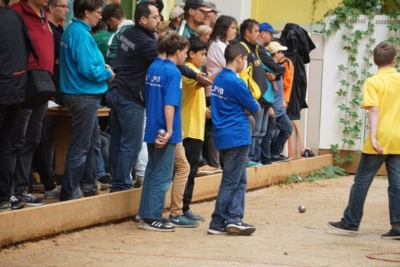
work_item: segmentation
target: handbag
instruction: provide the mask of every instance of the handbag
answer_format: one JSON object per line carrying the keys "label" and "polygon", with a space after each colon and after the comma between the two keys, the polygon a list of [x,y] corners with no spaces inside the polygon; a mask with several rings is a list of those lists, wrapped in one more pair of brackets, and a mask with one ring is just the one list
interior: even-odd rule
{"label": "handbag", "polygon": [[54,97],[56,93],[56,89],[53,76],[50,72],[42,68],[39,62],[39,58],[33,46],[31,39],[27,30],[25,26],[23,26],[26,39],[32,53],[39,67],[38,69],[32,69],[28,71],[27,76],[26,89],[25,98],[25,102],[21,106],[22,109],[36,109],[50,100]]}

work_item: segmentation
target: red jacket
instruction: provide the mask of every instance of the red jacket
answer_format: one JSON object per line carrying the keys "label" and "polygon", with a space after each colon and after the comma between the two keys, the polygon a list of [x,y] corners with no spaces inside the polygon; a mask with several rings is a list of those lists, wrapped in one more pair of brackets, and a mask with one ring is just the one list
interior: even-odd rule
{"label": "red jacket", "polygon": [[[54,59],[54,46],[53,35],[51,29],[49,25],[47,15],[43,8],[42,10],[45,17],[44,25],[40,16],[29,6],[25,0],[20,0],[20,2],[10,6],[9,8],[15,11],[21,15],[27,27],[28,31],[33,43],[33,46],[39,58],[39,62],[42,68],[45,69],[51,73],[53,73]],[[35,60],[32,54],[29,57],[29,63],[28,70],[32,69],[36,69],[40,68],[38,64]]]}

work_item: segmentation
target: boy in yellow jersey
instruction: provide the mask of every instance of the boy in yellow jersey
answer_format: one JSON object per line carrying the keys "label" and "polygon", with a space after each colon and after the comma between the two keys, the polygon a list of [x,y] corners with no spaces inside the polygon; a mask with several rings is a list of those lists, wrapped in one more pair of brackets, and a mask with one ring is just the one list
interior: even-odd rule
{"label": "boy in yellow jersey", "polygon": [[389,232],[380,236],[384,239],[395,239],[400,240],[400,75],[394,67],[396,62],[397,51],[395,46],[387,42],[381,42],[374,50],[374,62],[378,67],[378,71],[376,75],[366,80],[363,98],[363,108],[369,111],[369,117],[370,131],[364,144],[363,152],[361,158],[350,193],[349,202],[341,221],[327,223],[331,228],[349,234],[356,234],[359,228],[363,213],[363,207],[370,186],[377,172],[384,162],[388,173],[388,179],[389,211],[391,228]]}
{"label": "boy in yellow jersey", "polygon": [[[197,81],[182,76],[182,119],[183,141],[186,157],[190,165],[190,170],[183,198],[183,215],[191,220],[198,221],[204,221],[203,217],[193,212],[190,208],[194,186],[194,180],[197,174],[199,163],[199,159],[201,152],[204,138],[206,115],[207,110],[206,105],[204,88],[198,85]],[[207,44],[202,41],[197,37],[193,37],[189,38],[190,46],[187,57],[186,66],[198,73],[200,72],[200,67],[203,66],[206,58]]]}

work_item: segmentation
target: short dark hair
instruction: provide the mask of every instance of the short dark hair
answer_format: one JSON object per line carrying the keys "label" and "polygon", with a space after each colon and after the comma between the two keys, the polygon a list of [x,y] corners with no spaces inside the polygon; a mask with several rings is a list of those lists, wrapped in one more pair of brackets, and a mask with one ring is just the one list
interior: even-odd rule
{"label": "short dark hair", "polygon": [[382,66],[386,66],[391,64],[393,60],[397,55],[397,50],[395,45],[386,41],[383,41],[377,45],[373,51],[374,55],[374,60],[375,64],[379,67]]}
{"label": "short dark hair", "polygon": [[117,4],[108,4],[104,9],[102,12],[102,19],[105,21],[109,20],[110,18],[114,18],[118,20],[125,18],[125,15],[123,9]]}
{"label": "short dark hair", "polygon": [[248,55],[248,52],[246,48],[238,41],[231,41],[229,45],[226,48],[224,54],[226,62],[226,64],[232,63],[240,54],[243,57]]}
{"label": "short dark hair", "polygon": [[103,20],[99,20],[97,24],[95,25],[97,26],[92,27],[92,32],[93,34],[101,30],[107,30],[107,25]]}
{"label": "short dark hair", "polygon": [[185,48],[189,46],[189,42],[185,37],[181,36],[178,34],[171,34],[171,35],[167,37],[164,44],[166,56],[173,56],[179,49],[179,51],[183,51]]}
{"label": "short dark hair", "polygon": [[157,47],[158,53],[162,54],[165,53],[165,41],[171,36],[169,35],[178,34],[177,32],[173,31],[167,31],[163,33],[162,33],[157,40]]}
{"label": "short dark hair", "polygon": [[149,18],[150,14],[151,14],[150,7],[151,6],[156,6],[151,2],[146,1],[138,4],[136,7],[134,15],[134,19],[135,25],[139,25],[139,23],[142,17]]}
{"label": "short dark hair", "polygon": [[240,26],[240,33],[242,37],[245,37],[247,29],[248,30],[249,30],[251,33],[254,26],[255,25],[259,25],[259,22],[255,21],[257,20],[249,19],[245,19]]}
{"label": "short dark hair", "polygon": [[237,23],[236,19],[230,16],[221,15],[218,19],[217,19],[210,37],[209,43],[211,43],[219,39],[223,42],[227,41],[226,40],[227,32],[232,23],[238,24]]}
{"label": "short dark hair", "polygon": [[206,43],[202,41],[199,37],[195,36],[189,38],[189,44],[190,46],[188,52],[188,56],[191,51],[195,53],[202,50],[207,50],[208,47]]}
{"label": "short dark hair", "polygon": [[84,19],[85,17],[85,11],[89,11],[91,12],[96,10],[97,8],[102,7],[103,3],[103,0],[75,0],[73,4],[73,8],[74,16],[79,19]]}
{"label": "short dark hair", "polygon": [[46,12],[49,12],[50,10],[49,6],[50,7],[51,6],[55,6],[58,2],[58,0],[49,0],[47,5],[45,7]]}

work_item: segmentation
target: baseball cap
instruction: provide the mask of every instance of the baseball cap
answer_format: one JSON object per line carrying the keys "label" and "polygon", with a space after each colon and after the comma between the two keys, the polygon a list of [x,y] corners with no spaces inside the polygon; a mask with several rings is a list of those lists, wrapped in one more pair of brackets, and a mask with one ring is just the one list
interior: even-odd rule
{"label": "baseball cap", "polygon": [[221,11],[217,9],[216,4],[213,2],[205,2],[205,6],[206,6],[212,9],[211,11],[218,13],[222,12]]}
{"label": "baseball cap", "polygon": [[171,10],[169,14],[169,19],[172,20],[173,20],[183,14],[184,12],[183,8],[179,6],[177,6],[172,9]]}
{"label": "baseball cap", "polygon": [[186,11],[190,9],[200,9],[206,12],[208,12],[212,11],[212,9],[206,6],[203,0],[186,0],[185,3],[184,10]]}
{"label": "baseball cap", "polygon": [[266,31],[270,32],[274,34],[278,34],[279,32],[273,29],[272,25],[268,23],[264,23],[266,22],[259,24],[259,31],[261,32]]}
{"label": "baseball cap", "polygon": [[274,54],[279,51],[283,51],[288,50],[288,48],[284,46],[283,46],[277,42],[275,41],[271,42],[266,48],[269,53]]}

